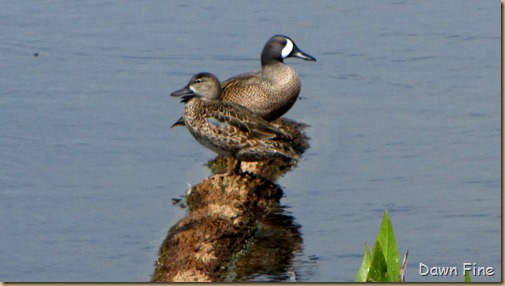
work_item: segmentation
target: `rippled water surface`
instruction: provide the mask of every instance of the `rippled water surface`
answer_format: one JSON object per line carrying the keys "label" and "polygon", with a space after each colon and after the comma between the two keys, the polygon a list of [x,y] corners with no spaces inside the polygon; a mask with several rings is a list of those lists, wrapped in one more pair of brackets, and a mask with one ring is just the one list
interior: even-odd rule
{"label": "rippled water surface", "polygon": [[238,1],[0,1],[0,230],[0,281],[149,281],[158,249],[169,228],[186,214],[170,203],[191,184],[196,184],[211,173],[203,164],[215,155],[198,144],[184,128],[168,128],[180,116],[183,106],[167,94],[184,86],[195,72],[210,71],[223,80],[239,73],[258,69],[261,49],[271,35],[281,33],[291,36],[301,49],[317,58],[317,63],[291,59],[285,61],[299,71],[303,85],[300,99],[286,116],[310,125],[311,147],[295,169],[279,181],[286,195],[281,201],[301,238],[291,267],[271,275],[261,270],[237,273],[241,281],[352,281],[359,267],[365,242],[373,245],[385,208],[389,211],[401,254],[409,248],[408,281],[463,281],[463,277],[419,276],[419,264],[461,267],[464,262],[495,268],[495,276],[471,278],[475,281],[501,281],[500,82],[500,7],[497,1],[281,1],[242,2]]}

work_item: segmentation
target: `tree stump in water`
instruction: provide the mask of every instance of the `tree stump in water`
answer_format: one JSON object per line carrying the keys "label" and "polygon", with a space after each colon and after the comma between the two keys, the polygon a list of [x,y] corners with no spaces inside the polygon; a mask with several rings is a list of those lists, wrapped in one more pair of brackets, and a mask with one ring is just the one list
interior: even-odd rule
{"label": "tree stump in water", "polygon": [[[233,269],[232,265],[246,245],[253,240],[258,227],[258,221],[275,212],[283,193],[280,187],[272,181],[296,166],[296,162],[279,158],[258,162],[242,162],[242,169],[245,173],[230,175],[218,173],[227,168],[225,159],[218,156],[215,160],[210,161],[208,165],[215,174],[207,178],[192,188],[187,196],[186,201],[189,211],[188,215],[173,226],[161,246],[152,279],[153,282],[221,282],[227,279]],[[277,127],[294,138],[296,151],[302,154],[308,147],[308,138],[301,130],[306,126],[287,119],[278,119],[274,123]]]}

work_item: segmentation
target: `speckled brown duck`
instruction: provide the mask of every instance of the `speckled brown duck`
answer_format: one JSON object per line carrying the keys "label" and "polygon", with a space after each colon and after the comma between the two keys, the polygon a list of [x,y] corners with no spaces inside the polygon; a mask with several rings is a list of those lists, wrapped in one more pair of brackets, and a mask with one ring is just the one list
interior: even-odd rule
{"label": "speckled brown duck", "polygon": [[199,73],[191,78],[187,86],[170,94],[181,98],[185,105],[183,116],[183,123],[198,142],[218,154],[239,160],[233,171],[237,174],[240,170],[240,161],[257,161],[269,159],[275,156],[286,157],[292,159],[300,158],[291,146],[291,138],[261,118],[237,103],[222,100],[222,90],[219,81],[212,73]]}
{"label": "speckled brown duck", "polygon": [[[292,39],[283,35],[274,35],[268,40],[263,49],[261,56],[261,70],[257,72],[246,73],[238,75],[227,80],[222,83],[222,99],[235,102],[247,108],[260,117],[268,121],[272,121],[284,115],[295,103],[300,93],[301,85],[298,75],[294,69],[284,63],[284,59],[291,57],[295,57],[310,61],[316,61],[316,59],[300,50]],[[182,119],[180,119],[172,126],[183,125]]]}

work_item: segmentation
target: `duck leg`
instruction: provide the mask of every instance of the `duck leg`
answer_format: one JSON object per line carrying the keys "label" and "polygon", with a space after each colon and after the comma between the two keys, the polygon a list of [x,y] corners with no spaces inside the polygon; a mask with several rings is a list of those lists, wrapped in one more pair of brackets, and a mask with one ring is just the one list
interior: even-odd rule
{"label": "duck leg", "polygon": [[237,162],[233,170],[233,173],[238,174],[241,172],[241,161],[239,160],[237,160]]}
{"label": "duck leg", "polygon": [[237,160],[236,164],[234,164],[234,158],[232,157],[228,157],[226,158],[227,162],[227,174],[230,175],[236,174],[240,173],[241,169],[241,161]]}

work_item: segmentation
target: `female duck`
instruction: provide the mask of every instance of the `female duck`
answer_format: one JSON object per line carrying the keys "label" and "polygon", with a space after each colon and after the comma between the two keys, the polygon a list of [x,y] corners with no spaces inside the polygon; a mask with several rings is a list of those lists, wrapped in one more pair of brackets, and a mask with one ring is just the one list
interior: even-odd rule
{"label": "female duck", "polygon": [[192,77],[187,86],[170,94],[181,98],[186,105],[183,114],[183,122],[197,141],[206,147],[221,155],[239,160],[233,171],[237,174],[240,170],[240,161],[257,161],[269,159],[275,156],[286,157],[292,159],[299,159],[298,155],[291,146],[291,139],[285,134],[248,110],[240,105],[235,103],[221,100],[222,93],[219,81],[215,76],[209,73],[200,73]]}
{"label": "female duck", "polygon": [[[267,121],[272,121],[284,115],[295,103],[300,93],[301,85],[298,75],[294,69],[288,65],[284,64],[284,59],[291,57],[295,57],[310,61],[316,61],[316,59],[300,50],[291,38],[283,35],[274,35],[268,40],[263,49],[261,56],[261,70],[257,72],[253,72],[240,74],[229,79],[222,83],[222,99],[240,104]],[[173,126],[185,125],[181,117]]]}

